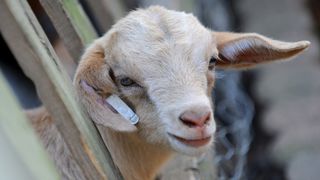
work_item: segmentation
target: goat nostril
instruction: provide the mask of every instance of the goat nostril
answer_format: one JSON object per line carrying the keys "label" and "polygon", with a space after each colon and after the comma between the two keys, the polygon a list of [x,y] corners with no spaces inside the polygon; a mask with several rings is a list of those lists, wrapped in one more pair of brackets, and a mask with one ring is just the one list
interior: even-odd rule
{"label": "goat nostril", "polygon": [[205,122],[203,123],[207,124],[211,117],[210,118],[211,114],[209,111],[205,116]]}
{"label": "goat nostril", "polygon": [[179,118],[181,122],[185,125],[189,127],[201,127],[208,123],[209,122],[211,113],[209,112],[204,112],[200,113],[191,111],[187,111],[183,113],[182,113],[180,117]]}
{"label": "goat nostril", "polygon": [[182,116],[179,117],[179,118],[183,124],[189,127],[196,127],[197,125],[197,124],[193,122],[188,120],[189,119],[182,118]]}

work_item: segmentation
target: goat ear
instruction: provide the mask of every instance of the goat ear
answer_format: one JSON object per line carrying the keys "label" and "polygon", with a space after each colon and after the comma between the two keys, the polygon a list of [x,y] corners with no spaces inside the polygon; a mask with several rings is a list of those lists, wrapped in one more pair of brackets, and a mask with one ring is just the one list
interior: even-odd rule
{"label": "goat ear", "polygon": [[213,35],[216,38],[220,61],[218,59],[216,67],[221,68],[246,68],[253,67],[258,64],[267,63],[272,62],[277,60],[286,59],[293,57],[301,52],[307,48],[311,43],[307,41],[291,42],[285,42],[274,40],[258,34],[254,33],[240,33],[218,32],[214,32]]}
{"label": "goat ear", "polygon": [[117,89],[114,83],[109,74],[110,68],[106,63],[104,59],[105,57],[105,52],[103,47],[100,41],[96,40],[85,52],[78,66],[74,80],[74,85],[77,92],[78,99],[90,116],[94,122],[110,128],[117,131],[130,132],[137,130],[137,128],[125,119],[119,114],[110,109],[108,105],[105,103],[105,99],[110,95],[116,92]]}

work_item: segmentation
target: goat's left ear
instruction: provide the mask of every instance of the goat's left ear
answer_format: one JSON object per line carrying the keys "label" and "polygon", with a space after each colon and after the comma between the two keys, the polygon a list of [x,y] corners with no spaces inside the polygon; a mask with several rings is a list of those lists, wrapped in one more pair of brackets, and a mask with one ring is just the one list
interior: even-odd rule
{"label": "goat's left ear", "polygon": [[74,80],[74,86],[76,91],[77,97],[79,101],[90,116],[93,121],[98,124],[112,129],[116,131],[127,132],[132,132],[137,130],[136,126],[132,125],[129,121],[125,119],[118,113],[106,103],[106,98],[113,94],[117,93],[117,88],[110,76],[110,68],[106,61],[111,59],[106,58],[105,49],[101,43],[107,40],[102,37],[91,44],[86,50],[82,57],[76,72]]}
{"label": "goat's left ear", "polygon": [[278,60],[287,59],[293,57],[298,54],[304,50],[310,45],[310,41],[289,42],[285,42],[274,40],[258,34],[254,33],[240,33],[218,32],[213,32],[213,36],[216,38],[217,48],[219,52],[219,59],[216,63],[217,68],[247,68],[254,67],[255,65],[272,62]]}

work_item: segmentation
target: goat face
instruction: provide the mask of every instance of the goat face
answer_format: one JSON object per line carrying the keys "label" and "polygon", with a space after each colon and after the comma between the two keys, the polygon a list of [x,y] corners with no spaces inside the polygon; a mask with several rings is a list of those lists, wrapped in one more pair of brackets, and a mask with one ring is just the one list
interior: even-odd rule
{"label": "goat face", "polygon": [[[82,58],[75,77],[75,84],[80,100],[95,122],[119,131],[136,131],[140,134],[142,139],[154,144],[158,144],[183,153],[191,155],[201,154],[211,146],[216,126],[214,120],[211,99],[211,90],[214,84],[214,69],[224,67],[243,68],[266,62],[290,57],[300,52],[308,46],[308,42],[288,43],[272,40],[257,34],[216,33],[204,28],[193,15],[174,11],[170,11],[160,7],[154,7],[144,10],[134,11],[114,25],[110,31],[91,45]],[[109,94],[118,94],[128,105],[132,107],[140,118],[138,125],[134,126],[109,109],[104,100]]]}
{"label": "goat face", "polygon": [[[197,154],[210,147],[215,129],[210,94],[214,79],[214,62],[209,63],[210,59],[217,56],[217,51],[211,36],[211,32],[199,24],[197,20],[191,15],[187,15],[183,13],[169,12],[172,17],[179,14],[179,17],[172,19],[165,18],[165,14],[160,13],[157,8],[152,11],[140,12],[133,13],[113,27],[115,31],[110,33],[110,38],[105,47],[109,50],[106,62],[110,68],[109,70],[115,84],[119,90],[120,94],[125,101],[134,108],[141,120],[138,125],[138,131],[148,142],[165,145],[179,151],[191,154]],[[137,19],[137,16],[145,15],[145,13],[150,13],[143,19]]]}

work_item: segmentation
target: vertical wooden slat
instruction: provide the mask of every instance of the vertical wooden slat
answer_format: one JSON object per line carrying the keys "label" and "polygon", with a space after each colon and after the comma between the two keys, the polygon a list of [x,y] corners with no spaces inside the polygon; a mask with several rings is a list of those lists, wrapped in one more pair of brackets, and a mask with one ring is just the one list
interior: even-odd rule
{"label": "vertical wooden slat", "polygon": [[103,32],[106,32],[116,21],[125,16],[126,12],[126,9],[121,0],[84,0],[89,7],[94,18],[97,21],[98,29]]}
{"label": "vertical wooden slat", "polygon": [[[97,38],[97,34],[85,13],[83,9],[77,0],[40,0],[40,2],[56,28],[59,35],[62,39],[65,45],[75,62],[79,61],[79,57],[82,53],[84,47],[93,40]],[[88,0],[90,1],[85,1],[98,23],[99,29],[105,32],[109,29],[114,22],[124,16],[126,12],[124,7],[121,1],[113,0]]]}
{"label": "vertical wooden slat", "polygon": [[[27,120],[24,116],[17,102],[3,77],[0,71],[0,148],[1,157],[0,155],[0,179],[30,179],[44,180],[42,179],[51,180],[57,180],[59,177],[54,167],[53,163],[49,160],[48,156],[36,136],[31,127],[27,122]],[[4,158],[9,159],[9,161],[5,161]]]}
{"label": "vertical wooden slat", "polygon": [[[95,38],[97,38],[97,34],[93,29],[90,23],[77,23],[73,21],[83,22],[87,22],[87,16],[83,12],[82,8],[76,0],[71,0],[70,2],[67,0],[59,0],[55,1],[47,0],[40,0],[40,2],[52,21],[56,29],[59,29],[58,32],[62,39],[68,38],[68,34],[64,32],[79,32],[74,34],[75,38],[81,41],[64,41],[66,47],[85,47],[87,43],[91,42]],[[122,176],[118,168],[114,164],[111,156],[108,150],[106,149],[106,155],[108,160],[107,164],[110,166],[108,174],[111,177],[117,177],[117,180],[121,180]],[[101,1],[94,1],[97,6],[101,5]],[[82,49],[78,49],[76,53],[82,54]],[[106,22],[108,21],[105,19],[106,15],[102,15]],[[74,14],[78,14],[80,16],[75,17]],[[71,8],[73,4],[76,7]],[[72,57],[76,58],[80,55]],[[97,131],[101,131],[99,127]],[[56,13],[58,12],[65,12],[63,13]],[[88,28],[90,30],[85,30]],[[86,37],[91,37],[92,39]]]}
{"label": "vertical wooden slat", "polygon": [[83,113],[76,102],[73,93],[71,81],[54,52],[49,42],[40,26],[26,1],[22,0],[2,0],[0,3],[0,16],[4,17],[0,23],[1,33],[27,76],[31,78],[35,84],[40,97],[52,116],[55,124],[69,148],[77,163],[81,168],[86,179],[109,179],[113,180],[121,179],[118,175],[113,173],[113,166],[109,164],[111,156],[107,156],[108,152],[91,120]]}
{"label": "vertical wooden slat", "polygon": [[97,34],[94,29],[77,0],[40,0],[40,2],[50,18],[54,25],[59,35],[66,46],[67,49],[75,62],[77,63],[83,50],[85,45],[89,44],[93,39],[97,38]]}

